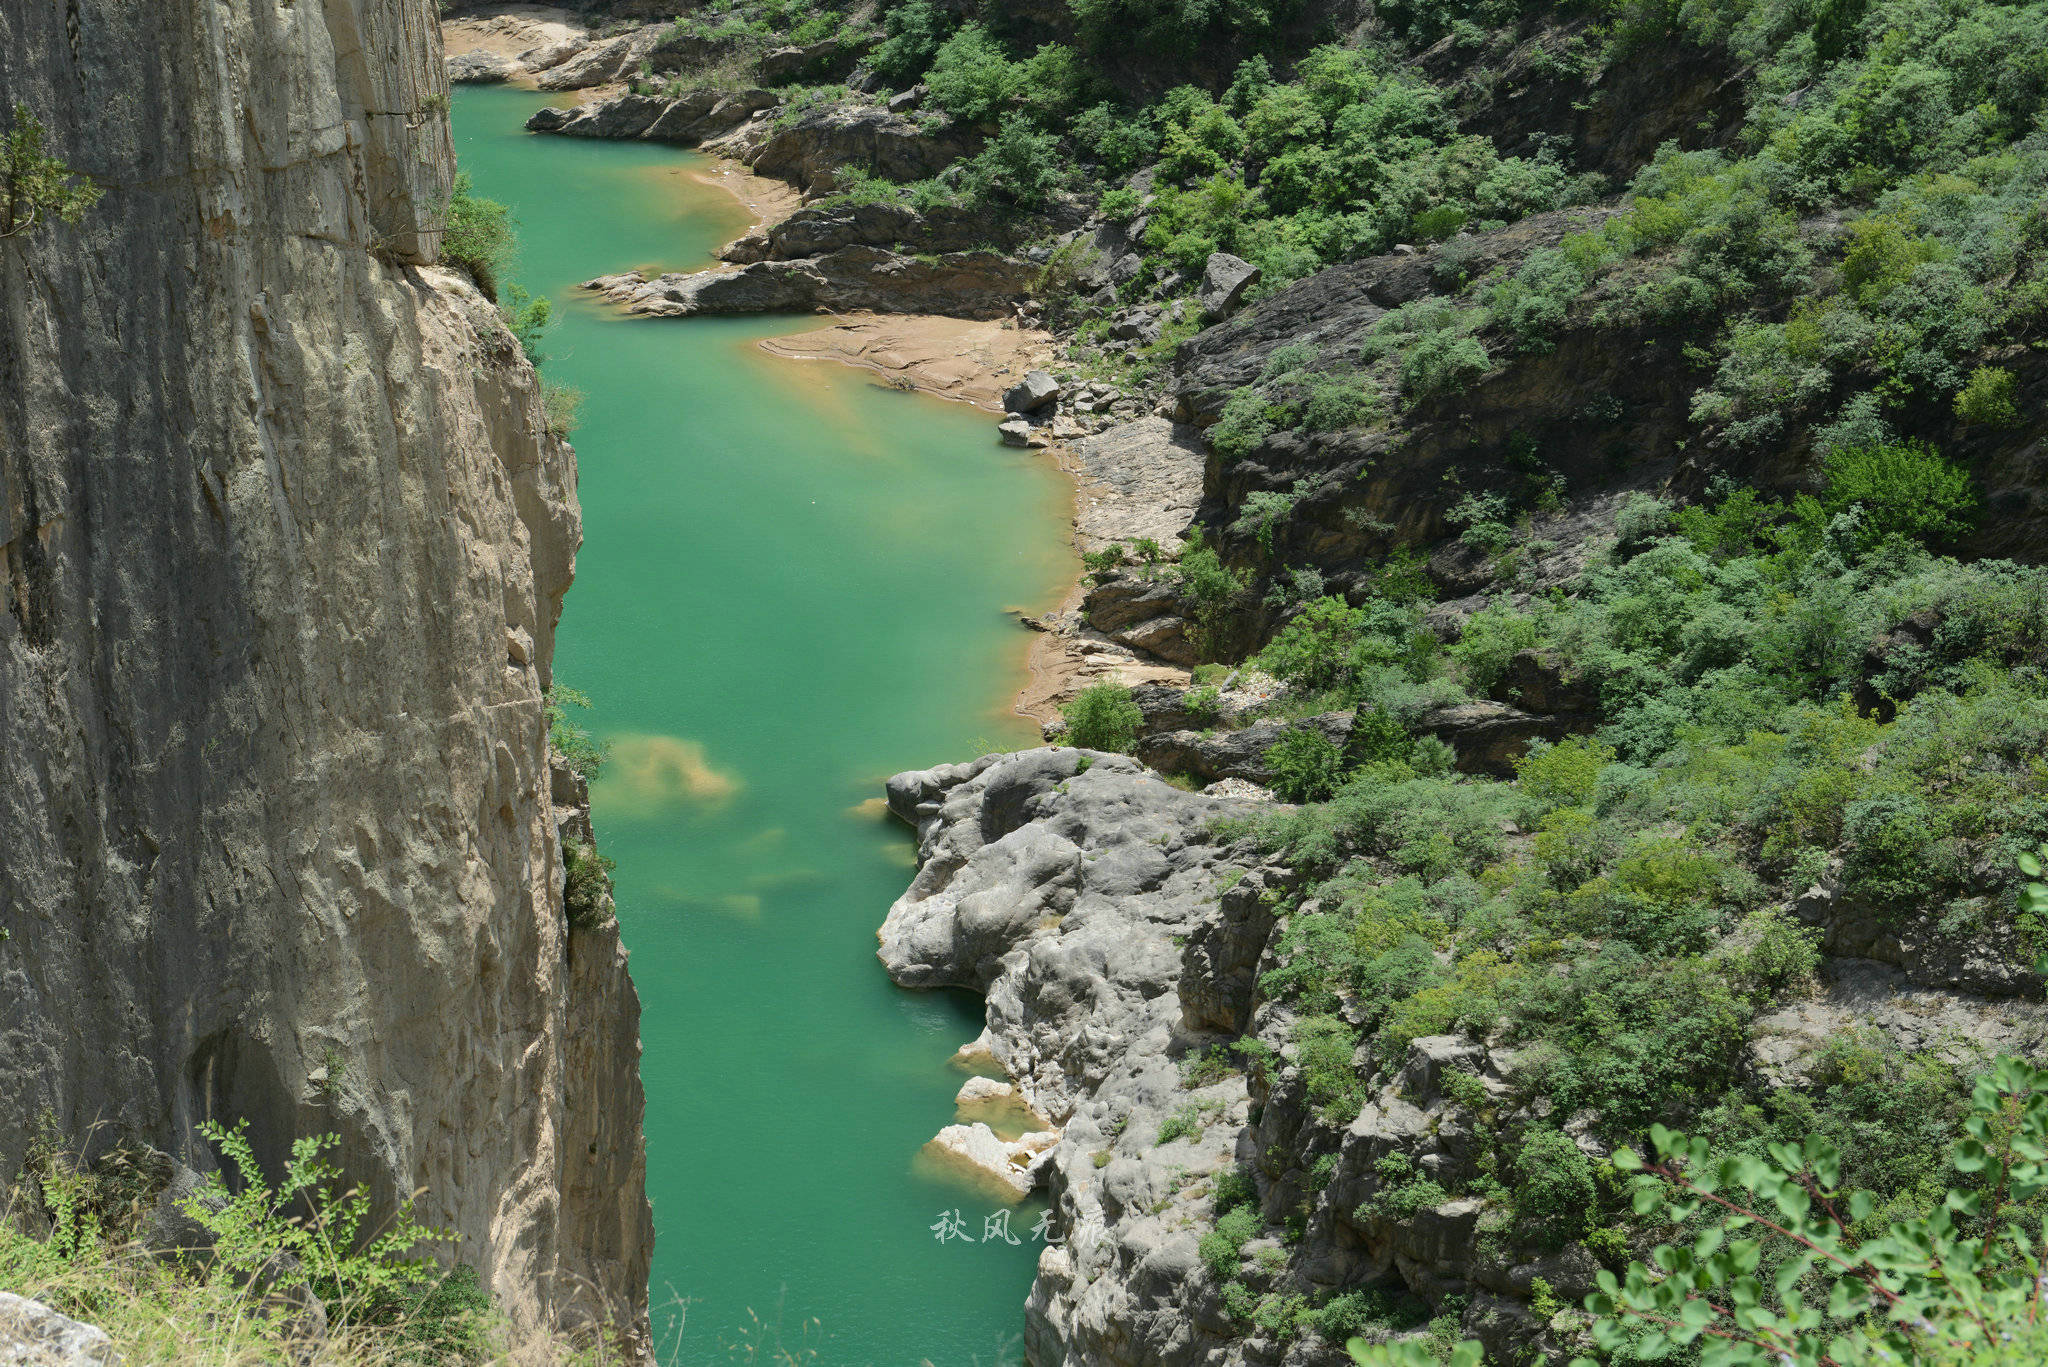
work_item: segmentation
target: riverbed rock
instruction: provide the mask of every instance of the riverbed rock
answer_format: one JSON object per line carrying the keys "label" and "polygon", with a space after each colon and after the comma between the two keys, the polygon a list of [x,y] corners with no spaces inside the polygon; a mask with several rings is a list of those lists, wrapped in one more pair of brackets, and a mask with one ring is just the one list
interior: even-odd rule
{"label": "riverbed rock", "polygon": [[1247,291],[1259,281],[1262,275],[1261,269],[1229,253],[1217,252],[1208,256],[1199,290],[1198,298],[1205,315],[1211,319],[1225,318],[1238,307]]}
{"label": "riverbed rock", "polygon": [[653,281],[636,272],[599,278],[584,284],[636,314],[658,317],[826,310],[944,314],[973,320],[1008,317],[1018,296],[1028,290],[1034,273],[1028,265],[999,253],[984,251],[948,253],[933,257],[909,256],[870,246],[848,246],[816,259],[754,262],[739,269],[663,275]]}
{"label": "riverbed rock", "polygon": [[879,203],[806,205],[766,231],[764,258],[785,260],[820,256],[850,245],[901,247],[911,251],[932,253],[967,251],[987,241],[990,235],[986,218],[972,211],[944,205],[923,213],[902,203]]}
{"label": "riverbed rock", "polygon": [[1062,392],[1062,385],[1056,377],[1044,370],[1032,370],[1004,394],[1004,406],[1008,412],[1022,414],[1035,414],[1058,400]]}
{"label": "riverbed rock", "polygon": [[619,81],[634,72],[664,32],[660,27],[647,27],[610,39],[591,43],[569,58],[542,71],[536,78],[536,83],[542,90],[559,91],[579,90]]}
{"label": "riverbed rock", "polygon": [[[1234,810],[1233,805],[1174,789],[1128,757],[1052,747],[895,776],[888,784],[889,809],[919,829],[920,873],[881,928],[879,957],[894,979],[909,988],[966,987],[988,994],[990,1052],[1035,1108],[1064,1124],[1109,1075],[1166,1067],[1163,1046],[1177,1035],[1179,1010],[1170,990],[1180,955],[1171,937],[1207,913],[1219,874],[1231,865],[1229,851],[1206,834],[1208,819]],[[1132,1058],[1133,1047],[1155,1038],[1163,1056],[1154,1063]],[[1176,1080],[1155,1098],[1162,1103],[1178,1090]]]}
{"label": "riverbed rock", "polygon": [[999,438],[1004,445],[1022,448],[1030,445],[1033,432],[1031,425],[1023,419],[1011,419],[998,424]]}
{"label": "riverbed rock", "polygon": [[1100,631],[1111,633],[1155,618],[1178,614],[1179,596],[1177,586],[1162,577],[1150,577],[1141,572],[1115,571],[1101,577],[1087,589],[1083,601],[1084,616],[1089,625]]}
{"label": "riverbed rock", "polygon": [[929,1170],[961,1180],[980,1193],[1008,1203],[1028,1197],[1038,1184],[1038,1171],[1060,1138],[1056,1131],[1039,1130],[1007,1142],[999,1137],[984,1123],[948,1125],[926,1145],[919,1158]]}
{"label": "riverbed rock", "polygon": [[524,68],[516,59],[508,55],[483,51],[475,51],[447,59],[447,73],[450,84],[471,83],[477,84],[502,83],[523,72]]}
{"label": "riverbed rock", "polygon": [[627,93],[570,108],[544,107],[528,117],[527,131],[601,139],[642,139],[690,146],[730,132],[764,109],[775,107],[778,98],[770,91],[742,90],[723,94],[692,92],[672,100]]}
{"label": "riverbed rock", "polygon": [[1105,428],[1077,442],[1073,448],[1079,464],[1076,498],[1076,540],[1083,551],[1099,550],[1111,544],[1151,538],[1170,556],[1179,548],[1201,498],[1206,449],[1198,430],[1160,417],[1144,417]]}
{"label": "riverbed rock", "polygon": [[879,178],[902,182],[929,178],[954,161],[979,149],[980,138],[945,118],[925,123],[874,105],[840,103],[807,112],[789,124],[760,129],[757,137],[713,148],[746,163],[758,174],[786,180],[804,190],[821,192],[833,188],[844,169],[853,168]]}
{"label": "riverbed rock", "polygon": [[0,1367],[110,1367],[114,1347],[108,1335],[98,1327],[74,1320],[37,1301],[0,1290]]}

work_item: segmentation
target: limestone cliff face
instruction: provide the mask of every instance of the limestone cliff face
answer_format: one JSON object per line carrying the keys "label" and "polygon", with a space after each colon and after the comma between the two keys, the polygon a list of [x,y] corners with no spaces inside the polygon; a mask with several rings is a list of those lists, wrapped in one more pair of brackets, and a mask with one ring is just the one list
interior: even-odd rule
{"label": "limestone cliff face", "polygon": [[0,242],[0,930],[0,1171],[12,1172],[41,1115],[99,1145],[137,1138],[204,1165],[190,1130],[203,1118],[248,1119],[260,1153],[277,1156],[293,1135],[336,1130],[350,1173],[384,1197],[425,1187],[421,1216],[463,1236],[456,1251],[529,1326],[642,1318],[651,1233],[643,1182],[637,1003],[615,932],[568,928],[541,694],[580,535],[573,452],[544,432],[534,373],[486,300],[434,261],[452,165],[435,9],[429,0],[0,1],[0,104],[23,101],[49,125],[52,148],[109,189],[86,221]]}

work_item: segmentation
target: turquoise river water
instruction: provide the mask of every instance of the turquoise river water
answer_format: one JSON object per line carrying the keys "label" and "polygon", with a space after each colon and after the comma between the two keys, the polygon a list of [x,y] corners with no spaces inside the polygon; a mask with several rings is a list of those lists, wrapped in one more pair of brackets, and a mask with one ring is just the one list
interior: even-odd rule
{"label": "turquoise river water", "polygon": [[[1008,713],[1027,642],[1004,609],[1044,610],[1071,574],[1063,533],[1067,493],[1049,462],[996,444],[991,414],[887,388],[855,368],[769,357],[755,342],[817,320],[629,320],[574,290],[580,279],[634,267],[698,268],[748,221],[732,198],[683,174],[702,160],[673,148],[528,136],[521,125],[546,97],[507,89],[461,89],[453,106],[459,158],[479,193],[511,205],[522,239],[514,279],[557,305],[543,373],[586,394],[577,436],[586,538],[561,629],[555,677],[592,697],[587,723],[614,751],[592,799],[602,847],[617,861],[617,902],[643,1003],[649,1182],[657,1232],[654,1326],[665,1363],[783,1362],[776,1349],[830,1367],[955,1367],[1020,1361],[1021,1305],[1036,1257],[1034,1204],[1009,1216],[1016,1245],[986,1234],[995,1205],[914,1170],[916,1150],[953,1116],[949,1054],[979,1031],[978,999],[898,991],[873,959],[874,930],[911,875],[912,840],[876,809],[886,775],[1028,740],[1030,724]],[[932,1227],[957,1209],[968,1238],[941,1241]]]}

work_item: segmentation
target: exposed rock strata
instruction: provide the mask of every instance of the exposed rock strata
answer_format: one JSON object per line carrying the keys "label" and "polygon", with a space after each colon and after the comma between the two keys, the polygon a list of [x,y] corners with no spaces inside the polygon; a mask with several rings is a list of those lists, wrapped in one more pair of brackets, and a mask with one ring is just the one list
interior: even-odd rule
{"label": "exposed rock strata", "polygon": [[[1454,1035],[1419,1037],[1394,1056],[1375,1059],[1369,1042],[1355,1061],[1361,1078],[1375,1078],[1353,1114],[1324,1114],[1308,1100],[1285,1008],[1259,998],[1258,976],[1277,964],[1274,904],[1288,889],[1288,875],[1210,833],[1213,817],[1248,809],[1171,789],[1123,758],[1053,748],[900,775],[889,782],[890,809],[918,828],[920,871],[881,929],[881,961],[905,987],[968,987],[987,996],[986,1031],[968,1048],[979,1067],[998,1067],[1062,1129],[1043,1171],[1057,1244],[1044,1249],[1027,1309],[1027,1360],[1049,1367],[1341,1367],[1342,1347],[1308,1333],[1285,1344],[1225,1313],[1221,1280],[1200,1255],[1199,1237],[1213,1226],[1216,1178],[1232,1168],[1250,1180],[1266,1232],[1247,1243],[1233,1276],[1253,1294],[1322,1296],[1369,1287],[1462,1305],[1461,1332],[1485,1342],[1494,1361],[1571,1352],[1532,1307],[1540,1282],[1567,1304],[1592,1291],[1600,1266],[1581,1244],[1555,1248],[1474,1196],[1384,1207],[1375,1199],[1405,1171],[1460,1191],[1480,1178],[1487,1131],[1528,1122],[1527,1060],[1513,1050]],[[1774,1085],[1800,1085],[1806,1066],[1846,1032],[1877,1030],[1902,1049],[1934,1052],[1967,1069],[1998,1049],[2040,1050],[2048,1008],[1911,985],[1895,968],[1849,958],[1825,964],[1819,990],[1758,1020],[1750,1065]],[[1243,1034],[1273,1051],[1254,1071],[1187,1088],[1180,1063],[1191,1054]],[[1582,1124],[1565,1129],[1594,1158],[1607,1152]],[[1275,1236],[1283,1221],[1298,1221],[1299,1237],[1283,1250]],[[1176,1115],[1179,1137],[1160,1143],[1161,1123]],[[1169,715],[1164,690],[1149,690],[1153,712]]]}
{"label": "exposed rock strata", "polygon": [[259,1155],[275,1162],[295,1135],[336,1130],[345,1167],[383,1203],[422,1187],[421,1219],[461,1234],[459,1249],[518,1322],[531,1327],[642,1319],[651,1231],[643,1189],[636,1002],[615,932],[568,929],[541,693],[580,535],[573,452],[547,435],[534,374],[491,306],[462,278],[433,266],[452,167],[434,10],[425,0],[330,0],[323,6],[217,8],[200,24],[182,6],[83,1],[0,9],[0,49],[16,55],[9,89],[47,122],[54,150],[110,188],[80,226],[49,225],[0,247],[0,547],[6,570],[0,626],[0,930],[0,1173],[13,1172],[43,1112],[92,1149],[134,1139],[206,1168],[195,1122],[246,1118]]}
{"label": "exposed rock strata", "polygon": [[849,246],[815,259],[759,262],[733,270],[713,270],[687,274],[666,273],[652,280],[637,272],[596,278],[583,285],[636,314],[657,317],[832,310],[940,314],[971,319],[995,319],[1012,314],[1016,298],[1028,289],[1034,273],[1027,265],[991,251],[959,252],[932,257],[906,256],[875,247]]}

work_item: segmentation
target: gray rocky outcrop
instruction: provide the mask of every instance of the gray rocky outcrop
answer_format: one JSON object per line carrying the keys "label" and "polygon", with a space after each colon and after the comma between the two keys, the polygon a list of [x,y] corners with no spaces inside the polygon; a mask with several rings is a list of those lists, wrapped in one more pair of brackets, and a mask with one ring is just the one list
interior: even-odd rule
{"label": "gray rocky outcrop", "polygon": [[957,317],[987,319],[1007,316],[1033,279],[1031,268],[1014,259],[989,251],[949,253],[933,257],[909,256],[870,246],[848,246],[818,258],[790,261],[760,261],[735,269],[663,275],[651,281],[637,272],[595,279],[583,285],[636,314],[658,317],[804,311],[815,309],[944,314]]}
{"label": "gray rocky outcrop", "polygon": [[468,83],[477,84],[502,83],[521,73],[523,69],[515,57],[503,54],[484,51],[475,51],[448,59],[447,74],[451,84]]}
{"label": "gray rocky outcrop", "polygon": [[857,204],[822,204],[805,206],[767,229],[764,248],[766,259],[789,260],[825,255],[847,246],[894,247],[914,252],[935,253],[967,251],[987,243],[991,234],[987,217],[965,209],[945,205],[921,212],[905,204],[878,202]]}
{"label": "gray rocky outcrop", "polygon": [[1276,776],[1265,760],[1265,752],[1294,730],[1304,729],[1318,732],[1341,750],[1350,742],[1354,713],[1334,712],[1296,720],[1269,719],[1258,721],[1240,730],[1209,733],[1191,730],[1171,731],[1145,736],[1137,744],[1136,757],[1163,773],[1187,775],[1209,782],[1236,778],[1270,788]]}
{"label": "gray rocky outcrop", "polygon": [[1062,385],[1052,374],[1042,370],[1031,370],[1006,392],[1004,398],[1005,409],[1012,414],[1035,414],[1056,402],[1062,393]]}
{"label": "gray rocky outcrop", "polygon": [[9,6],[0,17],[11,91],[47,124],[52,150],[110,190],[77,226],[51,223],[0,248],[0,740],[0,1175],[15,1172],[45,1113],[90,1156],[121,1140],[150,1144],[196,1170],[213,1165],[194,1123],[246,1117],[257,1155],[274,1166],[300,1134],[337,1132],[341,1165],[384,1209],[419,1188],[419,1219],[449,1231],[514,1322],[530,1328],[641,1320],[652,1231],[644,1198],[637,1004],[615,933],[567,927],[543,703],[558,616],[580,538],[574,452],[548,434],[535,374],[495,310],[465,278],[435,265],[452,167],[435,7],[423,0],[330,0],[313,13],[227,5],[197,24],[183,6],[87,1],[71,7]]}
{"label": "gray rocky outcrop", "polygon": [[758,174],[786,180],[807,191],[826,191],[836,186],[840,173],[849,168],[883,179],[901,182],[930,178],[951,163],[979,149],[979,138],[943,117],[917,119],[869,104],[833,104],[804,114],[793,121],[755,130],[754,136],[723,150],[748,164]]}
{"label": "gray rocky outcrop", "polygon": [[613,83],[631,75],[648,55],[663,31],[658,27],[646,27],[609,39],[592,42],[567,58],[540,71],[535,80],[540,89],[553,91],[579,90]]}
{"label": "gray rocky outcrop", "polygon": [[1239,306],[1248,290],[1257,284],[1262,275],[1261,269],[1231,254],[1216,251],[1207,258],[1198,292],[1198,299],[1206,317],[1216,319],[1226,317]]}
{"label": "gray rocky outcrop", "polygon": [[1078,465],[1076,540],[1083,551],[1097,550],[1112,543],[1151,538],[1170,555],[1179,545],[1201,499],[1205,449],[1195,429],[1150,415],[1112,425],[1072,443]]}
{"label": "gray rocky outcrop", "polygon": [[770,91],[742,90],[728,93],[695,92],[671,99],[627,93],[569,108],[546,107],[536,111],[525,124],[529,131],[580,137],[619,140],[640,139],[693,146],[735,130],[761,111],[775,106],[778,100]]}
{"label": "gray rocky outcrop", "polygon": [[103,1330],[63,1315],[40,1302],[0,1290],[0,1367],[107,1367],[113,1360],[113,1342]]}

